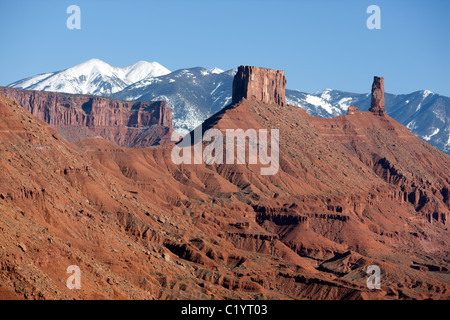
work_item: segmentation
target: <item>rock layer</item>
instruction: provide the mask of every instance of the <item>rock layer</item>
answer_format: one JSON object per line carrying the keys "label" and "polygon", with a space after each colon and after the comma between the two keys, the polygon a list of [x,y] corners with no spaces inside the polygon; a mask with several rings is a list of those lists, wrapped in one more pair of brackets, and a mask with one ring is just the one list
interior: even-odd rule
{"label": "rock layer", "polygon": [[251,99],[253,98],[268,104],[274,103],[282,106],[285,105],[285,97],[286,79],[283,71],[264,68],[260,68],[252,66],[240,66],[233,80],[233,87],[232,102],[237,103],[243,99]]}
{"label": "rock layer", "polygon": [[[206,121],[205,126],[222,131],[229,129],[279,128],[280,169],[270,177],[259,173],[262,164],[174,164],[171,145],[137,149],[119,147],[102,139],[87,139],[76,145],[67,143],[56,131],[10,100],[0,95],[0,253],[0,299],[14,295],[27,299],[373,299],[450,299],[450,278],[448,262],[450,234],[448,230],[450,158],[421,140],[388,116],[381,117],[370,112],[359,112],[330,119],[320,119],[308,115],[303,109],[287,105],[281,108],[252,99],[246,99],[219,112]],[[82,271],[82,290],[67,290],[67,266],[76,264]],[[378,265],[382,273],[381,290],[368,290],[366,269],[370,265]]]}
{"label": "rock layer", "polygon": [[[172,132],[172,110],[168,108],[165,101],[145,101],[133,102],[117,100],[95,96],[36,91],[0,87],[0,93],[4,95],[29,111],[38,118],[56,128],[69,142],[76,142],[86,138],[100,136],[121,146],[134,147],[143,147],[161,143],[167,141],[167,134]],[[155,136],[156,130],[160,136]]]}
{"label": "rock layer", "polygon": [[371,104],[369,111],[379,115],[384,115],[385,113],[384,84],[384,78],[375,76],[374,79],[372,87]]}

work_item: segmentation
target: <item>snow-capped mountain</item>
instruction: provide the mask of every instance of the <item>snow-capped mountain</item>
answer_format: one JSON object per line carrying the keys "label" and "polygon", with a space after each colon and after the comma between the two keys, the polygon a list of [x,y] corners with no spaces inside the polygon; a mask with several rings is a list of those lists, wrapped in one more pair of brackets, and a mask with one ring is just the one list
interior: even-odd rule
{"label": "snow-capped mountain", "polygon": [[[450,154],[450,98],[445,96],[440,95],[427,90],[423,90],[407,94],[396,95],[387,93],[385,95],[385,108],[387,113],[398,122],[406,126],[415,134],[422,139],[428,142],[440,150]],[[313,94],[309,94],[294,90],[286,90],[286,95],[287,103],[302,107],[310,114],[314,116],[325,117],[333,117],[347,112],[348,106],[353,105],[358,106],[360,111],[366,111],[370,108],[371,98],[370,94],[359,94],[327,89]]]}
{"label": "snow-capped mountain", "polygon": [[368,97],[370,102],[370,94],[364,94],[366,95],[352,93],[329,89],[327,89],[311,94],[302,92],[298,90],[286,90],[286,100],[287,104],[301,107],[307,111],[310,115],[329,118],[341,115],[346,113],[349,106],[353,104],[359,106],[356,101],[360,101],[364,97]]}
{"label": "snow-capped mountain", "polygon": [[166,75],[154,78],[147,78],[135,83],[116,93],[110,97],[123,100],[163,100],[167,101],[169,107],[173,109],[173,121],[174,129],[180,133],[185,134],[200,124],[206,119],[215,113],[219,111],[225,106],[231,103],[232,83],[236,70],[232,70],[224,71],[218,68],[208,69],[198,67],[187,69],[181,69]]}
{"label": "snow-capped mountain", "polygon": [[92,59],[73,67],[65,70],[56,72],[43,74],[21,80],[10,84],[9,87],[34,90],[63,92],[81,94],[109,95],[119,91],[131,84],[146,78],[150,78],[157,77],[171,72],[157,62],[152,62],[140,61],[130,66],[120,68],[112,66],[98,59]]}
{"label": "snow-capped mountain", "polygon": [[[186,133],[194,128],[216,112],[231,102],[232,82],[236,69],[218,73],[203,68],[179,69],[165,76],[150,79],[146,79],[129,86],[113,95],[114,98],[126,100],[166,100],[173,111],[174,128],[181,133]],[[402,95],[385,94],[386,112],[397,121],[406,126],[415,134],[439,149],[450,154],[450,131],[449,124],[450,98],[425,90]],[[370,108],[371,93],[361,94],[329,89],[310,94],[295,90],[287,90],[286,91],[286,103],[304,108],[310,115],[328,118],[345,114],[350,105],[358,106],[361,111],[366,111]]]}
{"label": "snow-capped mountain", "polygon": [[[39,75],[15,82],[9,86],[19,88],[48,91],[57,91],[71,93],[93,94],[125,100],[165,100],[173,111],[174,129],[183,134],[191,130],[225,106],[231,102],[232,85],[235,69],[224,71],[218,68],[207,69],[199,67],[179,70],[171,72],[157,63],[139,62],[126,68],[115,68],[99,60],[94,59],[60,72]],[[450,98],[425,90],[406,94],[397,95],[385,93],[386,112],[397,121],[406,126],[416,135],[450,155]],[[353,93],[329,89],[313,93],[308,93],[286,89],[286,103],[304,108],[310,115],[322,117],[333,117],[346,113],[349,106],[353,104],[364,112],[370,108],[370,94]]]}

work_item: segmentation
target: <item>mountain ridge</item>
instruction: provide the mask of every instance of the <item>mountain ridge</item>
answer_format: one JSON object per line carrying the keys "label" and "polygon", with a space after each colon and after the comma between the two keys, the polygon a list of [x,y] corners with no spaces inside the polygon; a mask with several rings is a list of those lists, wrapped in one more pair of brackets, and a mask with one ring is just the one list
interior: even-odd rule
{"label": "mountain ridge", "polygon": [[[200,67],[179,69],[169,73],[153,77],[146,77],[130,84],[123,83],[114,78],[105,80],[116,83],[115,87],[121,90],[112,90],[113,85],[109,86],[106,82],[91,93],[121,100],[136,100],[143,101],[166,100],[169,107],[173,109],[174,129],[182,134],[187,133],[231,102],[232,81],[237,69],[231,69],[226,71],[216,68],[208,69]],[[450,98],[427,90],[421,90],[406,94],[385,94],[386,104],[386,112],[399,122],[407,127],[420,138],[426,141],[445,153],[450,154]],[[306,93],[299,90],[286,89],[286,103],[303,108],[311,115],[328,118],[338,116],[346,113],[349,106],[355,103],[362,111],[370,109],[370,94],[327,89],[313,93]],[[51,88],[39,87],[38,84],[54,76],[54,72],[18,80],[8,86],[13,87],[51,91]]]}
{"label": "mountain ridge", "polygon": [[7,86],[22,89],[29,89],[45,91],[51,91],[78,94],[85,94],[108,95],[118,91],[133,83],[146,78],[155,77],[170,73],[170,71],[157,62],[153,62],[139,61],[129,66],[120,68],[114,67],[99,59],[90,59],[73,67],[59,71],[48,73],[26,78],[13,83]]}

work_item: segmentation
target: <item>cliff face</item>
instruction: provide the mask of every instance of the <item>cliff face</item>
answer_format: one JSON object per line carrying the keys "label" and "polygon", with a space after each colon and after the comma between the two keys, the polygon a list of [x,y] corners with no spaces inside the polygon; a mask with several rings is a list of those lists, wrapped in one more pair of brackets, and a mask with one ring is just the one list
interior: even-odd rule
{"label": "cliff face", "polygon": [[380,115],[384,115],[385,113],[384,84],[384,78],[375,76],[374,79],[372,87],[371,106],[369,110],[370,111],[376,114]]}
{"label": "cliff face", "polygon": [[[223,131],[230,129],[279,129],[279,171],[271,176],[259,174],[262,163],[255,164],[177,165],[172,161],[171,145],[139,149],[126,149],[98,139],[85,140],[75,146],[60,138],[57,132],[12,101],[0,95],[0,257],[0,300],[9,294],[28,299],[230,299],[434,299],[449,300],[448,265],[450,234],[448,229],[450,158],[422,141],[389,117],[350,108],[350,114],[328,119],[311,117],[303,109],[287,105],[278,108],[254,99],[247,99],[230,108],[225,108],[204,122],[211,128]],[[75,263],[82,271],[82,290],[68,290],[65,284],[67,266]],[[382,272],[382,290],[369,290],[366,286],[368,265],[378,265]],[[123,127],[128,138],[139,129]],[[136,116],[135,123],[144,124],[145,117]],[[96,128],[79,126],[62,128]]]}
{"label": "cliff face", "polygon": [[[76,142],[89,137],[100,136],[121,146],[143,147],[167,141],[166,135],[172,132],[172,111],[164,101],[150,101],[130,102],[111,99],[95,96],[24,90],[4,87],[0,87],[0,93],[13,100],[39,118],[58,130],[66,139],[72,142]],[[154,136],[156,130],[164,136],[158,137]]]}
{"label": "cliff face", "polygon": [[268,104],[274,103],[282,106],[285,105],[285,97],[286,79],[283,71],[256,67],[252,66],[240,66],[233,80],[233,85],[232,102],[236,103],[243,99],[251,99],[253,98]]}
{"label": "cliff face", "polygon": [[420,218],[429,222],[447,224],[450,216],[448,196],[446,196],[449,176],[448,172],[439,169],[439,163],[448,163],[450,158],[418,138],[405,127],[398,123],[380,110],[376,112],[358,112],[357,107],[349,106],[348,114],[330,119],[325,118],[309,117],[309,125],[317,130],[318,134],[331,143],[338,143],[354,151],[360,161],[370,168],[373,172],[387,183],[392,190],[392,198],[405,207],[412,206]]}

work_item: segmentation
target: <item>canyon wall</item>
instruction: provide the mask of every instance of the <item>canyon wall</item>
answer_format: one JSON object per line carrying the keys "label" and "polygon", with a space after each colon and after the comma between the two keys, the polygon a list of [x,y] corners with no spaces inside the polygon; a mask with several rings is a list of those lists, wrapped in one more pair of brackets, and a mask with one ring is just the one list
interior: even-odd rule
{"label": "canyon wall", "polygon": [[166,135],[172,132],[172,110],[168,108],[165,101],[123,101],[95,96],[25,90],[0,87],[0,94],[4,95],[29,111],[34,115],[58,130],[64,138],[71,142],[76,142],[91,137],[100,136],[121,146],[134,147],[143,147],[169,141]]}

